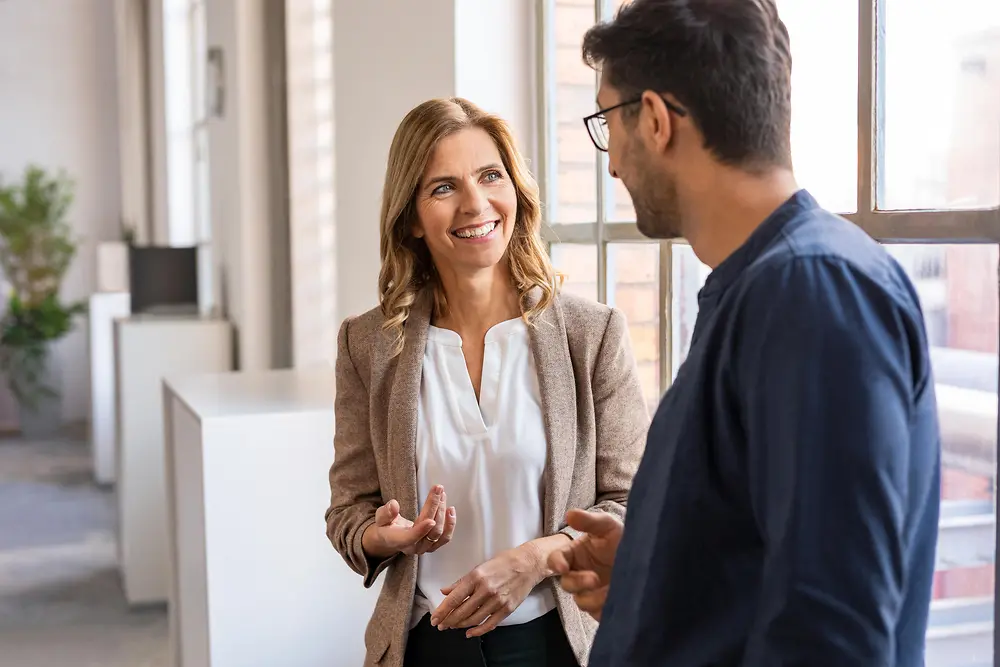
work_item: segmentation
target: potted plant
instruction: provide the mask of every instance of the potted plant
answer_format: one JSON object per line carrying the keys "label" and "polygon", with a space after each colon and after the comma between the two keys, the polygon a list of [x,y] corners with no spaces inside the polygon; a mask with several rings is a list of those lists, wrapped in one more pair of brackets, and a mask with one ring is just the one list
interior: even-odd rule
{"label": "potted plant", "polygon": [[59,291],[66,272],[77,250],[77,243],[65,216],[73,200],[73,184],[63,172],[53,175],[36,166],[28,166],[20,182],[8,183],[0,182],[0,269],[10,288],[7,310],[0,319],[0,369],[5,373],[8,386],[20,405],[21,432],[27,437],[40,437],[54,434],[61,425],[61,399],[58,387],[59,377],[52,352],[54,344],[71,330],[74,318],[86,309],[82,302],[65,304],[60,300]]}

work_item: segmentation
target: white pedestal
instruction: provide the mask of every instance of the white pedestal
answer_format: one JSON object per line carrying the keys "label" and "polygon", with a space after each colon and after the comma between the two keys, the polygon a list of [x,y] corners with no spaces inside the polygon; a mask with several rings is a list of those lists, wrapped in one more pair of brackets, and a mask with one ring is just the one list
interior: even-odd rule
{"label": "white pedestal", "polygon": [[116,399],[114,351],[114,321],[119,318],[127,317],[130,310],[130,298],[127,292],[97,293],[90,297],[88,310],[91,389],[91,437],[92,459],[95,481],[99,484],[113,484],[116,476],[116,459],[115,455]]}
{"label": "white pedestal", "polygon": [[232,328],[226,321],[195,318],[137,316],[119,320],[115,323],[115,336],[118,426],[117,431],[117,492],[119,507],[118,556],[126,600],[133,605],[167,601],[168,595],[168,554],[162,383],[166,375],[178,376],[227,371],[232,368]]}
{"label": "white pedestal", "polygon": [[327,472],[332,461],[334,380],[332,368],[312,370],[276,371],[205,376],[165,382],[164,395],[168,444],[168,483],[172,545],[170,629],[174,665],[181,667],[270,667],[289,664],[298,667],[360,666],[364,659],[364,630],[373,610],[381,583],[366,591],[359,576],[349,569],[327,540],[322,518],[330,497]]}
{"label": "white pedestal", "polygon": [[129,292],[129,286],[128,245],[123,242],[102,242],[97,245],[97,291],[102,292]]}

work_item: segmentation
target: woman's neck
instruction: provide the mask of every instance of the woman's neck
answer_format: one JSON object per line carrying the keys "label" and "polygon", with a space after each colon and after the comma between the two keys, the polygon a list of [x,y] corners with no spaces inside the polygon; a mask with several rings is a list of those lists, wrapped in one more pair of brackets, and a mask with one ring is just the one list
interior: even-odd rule
{"label": "woman's neck", "polygon": [[436,326],[453,330],[463,335],[477,336],[484,335],[492,327],[501,322],[519,317],[521,313],[519,298],[506,265],[502,263],[492,269],[462,276],[454,274],[439,274],[447,305],[446,314],[434,317]]}

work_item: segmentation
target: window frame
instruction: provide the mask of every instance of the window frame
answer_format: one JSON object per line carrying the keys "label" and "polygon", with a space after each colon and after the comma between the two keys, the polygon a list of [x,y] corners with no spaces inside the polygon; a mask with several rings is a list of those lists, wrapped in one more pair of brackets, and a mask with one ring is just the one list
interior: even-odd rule
{"label": "window frame", "polygon": [[[884,60],[885,0],[858,0],[858,93],[857,97],[858,147],[857,212],[841,214],[881,243],[904,244],[1000,244],[1000,207],[963,210],[887,210],[878,208],[876,196],[883,151],[879,128],[883,123]],[[673,302],[673,247],[685,241],[650,241],[639,232],[635,222],[609,222],[607,194],[613,190],[605,153],[595,149],[597,205],[593,222],[563,224],[547,220],[542,233],[547,244],[593,244],[597,249],[598,299],[608,303],[607,251],[610,243],[659,243],[659,348],[661,393],[668,389],[674,375],[672,306]],[[557,210],[548,203],[557,201],[558,178],[556,141],[555,0],[538,0],[537,11],[538,91],[538,169],[542,198],[547,210]],[[932,624],[936,617],[939,623],[928,633],[928,641],[955,642],[955,627],[979,624],[982,632],[987,608],[994,652],[993,664],[1000,667],[1000,637],[993,629],[993,618],[1000,615],[995,583],[992,603],[980,599],[936,601],[932,608]],[[996,491],[992,503],[978,504],[970,513],[964,501],[943,501],[941,529],[957,542],[993,543],[995,581],[1000,581],[1000,566],[995,554],[1000,546],[996,529]],[[613,10],[613,0],[595,0],[595,22],[609,18]],[[589,141],[581,125],[581,141]],[[992,523],[984,534],[985,519]],[[1000,275],[997,276],[997,290],[1000,295]]]}

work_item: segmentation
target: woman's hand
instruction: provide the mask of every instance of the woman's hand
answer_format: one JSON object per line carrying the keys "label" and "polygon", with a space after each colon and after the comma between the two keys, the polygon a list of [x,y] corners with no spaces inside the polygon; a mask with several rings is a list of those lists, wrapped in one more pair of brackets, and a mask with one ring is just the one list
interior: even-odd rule
{"label": "woman's hand", "polygon": [[431,624],[441,630],[456,628],[471,628],[465,635],[470,638],[484,635],[494,629],[518,608],[534,587],[553,573],[547,566],[548,555],[568,540],[566,535],[558,534],[528,542],[516,548],[504,552],[479,566],[454,584],[440,591],[447,597],[432,614]]}
{"label": "woman's hand", "polygon": [[436,551],[450,542],[454,532],[457,520],[455,507],[448,508],[446,494],[442,486],[436,485],[429,493],[422,510],[414,522],[401,516],[399,512],[399,503],[395,500],[391,500],[376,511],[375,522],[367,528],[362,536],[362,546],[368,557],[381,559],[395,556],[398,552],[408,555],[421,554]]}

